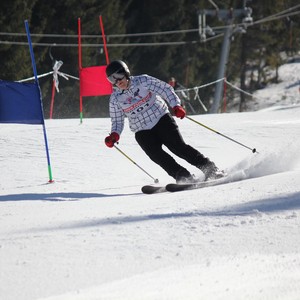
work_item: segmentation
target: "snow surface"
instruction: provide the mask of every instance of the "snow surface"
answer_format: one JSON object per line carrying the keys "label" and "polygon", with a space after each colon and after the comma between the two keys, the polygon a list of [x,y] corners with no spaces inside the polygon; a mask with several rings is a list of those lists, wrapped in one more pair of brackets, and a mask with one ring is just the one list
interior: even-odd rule
{"label": "snow surface", "polygon": [[[191,116],[196,120],[258,151],[255,155],[249,150],[186,119],[177,120],[185,140],[215,161],[217,165],[227,171],[231,182],[217,186],[184,192],[143,195],[140,190],[142,184],[150,184],[154,181],[115,149],[108,149],[102,141],[110,129],[110,119],[84,119],[80,126],[78,119],[58,120],[47,120],[46,124],[54,183],[47,183],[48,177],[47,163],[41,126],[1,124],[0,146],[0,300],[45,299],[49,300],[146,299],[300,299],[300,111],[298,86],[294,89],[293,102],[282,103],[282,87],[273,86],[262,91],[269,102],[262,102],[260,107],[269,109],[254,112]],[[118,146],[137,163],[161,183],[173,181],[160,168],[150,161],[137,145],[127,125]],[[195,174],[201,176],[201,171],[180,161]],[[292,75],[300,64],[290,64]],[[285,75],[291,70],[285,66]],[[285,87],[293,83],[285,81]]]}

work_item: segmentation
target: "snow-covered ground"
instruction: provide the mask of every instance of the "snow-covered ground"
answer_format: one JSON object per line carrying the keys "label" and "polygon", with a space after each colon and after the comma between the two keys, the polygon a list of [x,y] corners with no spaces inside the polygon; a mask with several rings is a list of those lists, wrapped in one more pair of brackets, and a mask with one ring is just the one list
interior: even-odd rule
{"label": "snow-covered ground", "polygon": [[253,96],[253,103],[250,104],[250,109],[255,110],[267,109],[275,105],[293,105],[300,104],[300,63],[289,63],[279,67],[278,74],[280,83],[276,84],[272,84],[267,88],[256,91]]}
{"label": "snow-covered ground", "polygon": [[[213,187],[183,192],[145,195],[140,192],[141,185],[154,181],[115,149],[108,149],[102,141],[110,129],[110,119],[84,119],[80,126],[78,119],[46,121],[54,183],[48,184],[48,170],[41,126],[0,124],[0,300],[67,299],[77,300],[106,299],[171,299],[300,299],[300,104],[290,100],[290,94],[283,102],[278,100],[293,81],[283,81],[281,89],[276,86],[261,91],[261,98],[274,100],[261,106],[268,109],[255,112],[192,116],[198,121],[258,151],[255,155],[249,150],[186,119],[177,121],[186,141],[214,160],[219,167],[225,169],[233,179],[240,178],[245,179]],[[137,145],[127,125],[118,146],[154,177],[165,183],[172,181],[161,169],[149,160]],[[293,75],[295,63],[283,73]],[[200,175],[200,171],[182,162],[196,175]],[[300,94],[297,87],[292,97],[299,100]]]}

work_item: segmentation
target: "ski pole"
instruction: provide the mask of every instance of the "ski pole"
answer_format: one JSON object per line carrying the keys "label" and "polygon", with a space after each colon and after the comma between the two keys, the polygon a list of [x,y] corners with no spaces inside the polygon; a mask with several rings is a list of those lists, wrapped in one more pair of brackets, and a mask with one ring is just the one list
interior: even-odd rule
{"label": "ski pole", "polygon": [[116,149],[129,160],[135,165],[139,168],[146,174],[153,179],[155,183],[158,183],[159,181],[160,180],[156,179],[152,176],[145,170],[132,159],[125,153],[119,148],[115,145],[114,144],[115,149]]}
{"label": "ski pole", "polygon": [[233,139],[213,129],[203,124],[188,116],[186,116],[186,118],[205,128],[228,139],[231,141],[236,143],[252,151],[252,153],[258,153],[256,149],[254,147],[253,149]]}

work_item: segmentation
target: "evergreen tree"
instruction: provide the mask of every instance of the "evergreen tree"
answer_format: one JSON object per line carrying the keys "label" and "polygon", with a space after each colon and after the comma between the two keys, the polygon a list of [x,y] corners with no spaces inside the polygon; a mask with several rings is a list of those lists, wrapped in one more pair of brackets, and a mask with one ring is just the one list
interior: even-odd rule
{"label": "evergreen tree", "polygon": [[7,42],[17,41],[25,44],[23,45],[1,44],[0,49],[0,53],[1,61],[0,68],[1,80],[7,80],[14,81],[33,76],[30,55],[28,51],[28,47],[24,22],[26,20],[30,22],[32,15],[32,9],[37,0],[28,1],[18,0],[12,0],[10,1],[1,1],[0,6],[0,27],[2,32],[7,33],[19,33],[24,35],[22,36],[18,35],[18,36],[5,35],[4,37]]}
{"label": "evergreen tree", "polygon": [[[54,59],[63,61],[62,72],[78,77],[78,57],[77,20],[81,19],[81,32],[83,36],[82,43],[89,45],[82,48],[82,67],[106,64],[99,21],[99,16],[102,15],[108,43],[109,60],[122,59],[128,63],[133,74],[147,73],[166,81],[172,76],[187,87],[195,87],[216,80],[223,39],[220,34],[224,33],[224,21],[216,15],[207,17],[207,24],[215,30],[215,37],[207,36],[206,42],[201,41],[198,31],[198,12],[204,9],[215,10],[215,5],[206,0],[167,0],[163,2],[156,0],[149,1],[133,0],[124,1],[118,0],[83,0],[79,2],[75,0],[53,1],[34,0],[30,1],[13,0],[0,3],[1,12],[0,16],[1,36],[0,52],[1,58],[1,79],[18,80],[33,76],[25,29],[24,20],[28,20],[33,42],[38,74],[42,74],[51,71]],[[230,55],[226,69],[226,75],[230,82],[239,82],[242,89],[250,92],[265,85],[270,80],[278,80],[275,73],[274,79],[268,77],[269,70],[276,70],[289,55],[294,55],[300,50],[300,15],[296,14],[275,19],[285,13],[297,11],[292,7],[299,7],[298,0],[269,0],[263,1],[225,0],[216,2],[219,10],[241,9],[246,5],[252,8],[253,24],[246,27],[246,34],[238,34],[235,29],[231,41]],[[79,82],[73,79],[67,80],[60,78],[60,93],[56,94],[55,117],[77,117],[79,112]],[[108,116],[108,97],[84,97],[84,116]],[[46,77],[40,80],[47,117],[51,96],[52,78]],[[200,97],[208,108],[214,95],[215,84],[199,90]],[[248,97],[241,93],[240,111],[246,110]],[[193,104],[197,113],[203,111],[196,100]],[[233,21],[237,30],[242,22],[240,17]],[[133,46],[134,43],[154,43],[150,46]],[[231,90],[229,99],[236,97],[236,92]],[[194,29],[188,33],[185,29]],[[274,18],[264,19],[270,16]],[[20,33],[20,36],[12,33]],[[170,43],[182,43],[176,45]]]}

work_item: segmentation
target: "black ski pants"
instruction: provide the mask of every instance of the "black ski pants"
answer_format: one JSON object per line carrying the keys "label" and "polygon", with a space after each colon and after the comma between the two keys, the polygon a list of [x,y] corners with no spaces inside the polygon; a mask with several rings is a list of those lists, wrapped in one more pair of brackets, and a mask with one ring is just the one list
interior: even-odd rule
{"label": "black ski pants", "polygon": [[173,153],[177,156],[185,160],[192,165],[202,169],[209,161],[209,159],[204,157],[200,152],[185,143],[174,118],[169,113],[164,115],[152,129],[139,131],[135,133],[135,138],[139,145],[150,158],[153,161],[159,165],[171,176],[176,179],[176,174],[183,171],[189,173],[185,168],[178,164],[170,154],[163,150],[162,146],[164,145]]}

